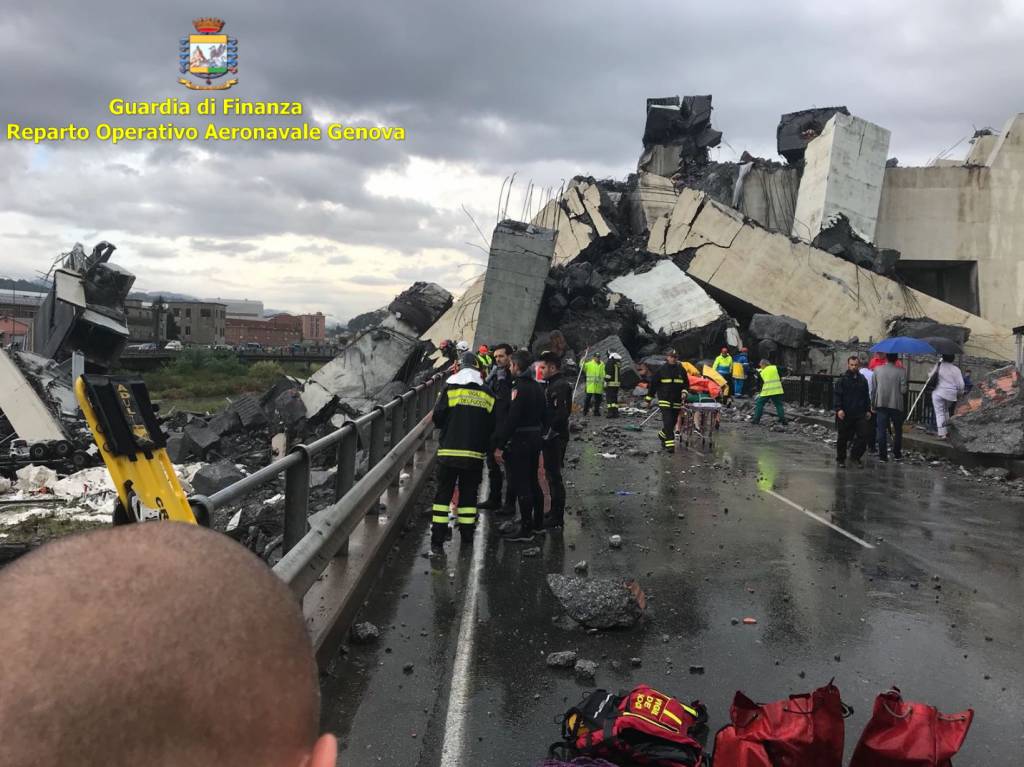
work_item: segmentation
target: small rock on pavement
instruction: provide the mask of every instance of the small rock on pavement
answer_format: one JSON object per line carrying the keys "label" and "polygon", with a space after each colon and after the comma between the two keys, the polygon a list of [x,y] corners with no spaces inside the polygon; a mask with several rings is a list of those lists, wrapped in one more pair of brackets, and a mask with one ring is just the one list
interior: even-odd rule
{"label": "small rock on pavement", "polygon": [[620,580],[549,574],[547,578],[548,586],[562,607],[573,620],[587,628],[604,629],[620,627],[627,628],[636,624],[642,616],[646,607],[646,597],[636,581],[624,582]]}
{"label": "small rock on pavement", "polygon": [[551,653],[547,656],[546,665],[553,668],[573,668],[578,660],[578,655],[576,651],[570,650]]}
{"label": "small rock on pavement", "polygon": [[406,674],[412,674],[414,670],[414,663],[406,663],[403,667],[403,672]]}
{"label": "small rock on pavement", "polygon": [[642,659],[638,657],[634,657],[630,659],[631,667],[638,668],[642,666]]}
{"label": "small rock on pavement", "polygon": [[574,671],[577,677],[587,680],[592,680],[595,678],[598,666],[596,662],[588,660],[584,660],[577,660],[574,666]]}
{"label": "small rock on pavement", "polygon": [[531,547],[522,551],[522,557],[526,557],[531,558],[536,557],[540,555],[542,551],[540,547]]}
{"label": "small rock on pavement", "polygon": [[622,540],[621,536],[616,534],[609,537],[608,543],[611,548],[617,549],[621,548],[622,544]]}
{"label": "small rock on pavement", "polygon": [[191,482],[192,486],[196,493],[203,495],[210,495],[245,477],[241,472],[232,462],[226,460],[222,460],[214,463],[204,465],[196,473]]}
{"label": "small rock on pavement", "polygon": [[589,569],[588,564],[585,560],[577,562],[574,566],[574,571],[578,574],[583,575],[587,574]]}
{"label": "small rock on pavement", "polygon": [[983,472],[983,476],[987,478],[1003,481],[1009,478],[1010,472],[1008,469],[1000,467],[992,467],[987,469]]}
{"label": "small rock on pavement", "polygon": [[689,674],[703,675],[705,672],[705,667],[702,665],[690,665],[689,670]]}
{"label": "small rock on pavement", "polygon": [[350,635],[351,639],[354,643],[363,644],[371,642],[379,638],[381,633],[379,628],[374,624],[370,622],[362,622],[354,625],[351,630]]}

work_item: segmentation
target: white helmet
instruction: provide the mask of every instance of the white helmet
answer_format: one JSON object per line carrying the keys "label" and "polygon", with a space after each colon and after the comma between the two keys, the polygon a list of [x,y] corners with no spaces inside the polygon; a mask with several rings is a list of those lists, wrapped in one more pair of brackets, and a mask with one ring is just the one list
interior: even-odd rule
{"label": "white helmet", "polygon": [[621,355],[615,352],[610,352],[609,355],[609,359],[621,361],[622,358]]}
{"label": "white helmet", "polygon": [[460,340],[456,345],[456,348],[459,353],[468,352],[470,348],[468,342],[464,340]]}

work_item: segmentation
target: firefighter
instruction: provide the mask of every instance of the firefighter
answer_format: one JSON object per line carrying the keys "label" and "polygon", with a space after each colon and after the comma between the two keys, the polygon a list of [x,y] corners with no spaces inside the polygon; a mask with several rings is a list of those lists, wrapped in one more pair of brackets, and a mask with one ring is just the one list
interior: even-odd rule
{"label": "firefighter", "polygon": [[546,517],[544,527],[548,529],[561,529],[564,524],[566,494],[563,476],[564,459],[569,439],[569,423],[573,394],[573,384],[561,374],[561,359],[553,352],[545,351],[540,356],[546,381],[545,392],[546,405],[545,430],[542,452],[545,475],[549,486],[551,501],[550,515]]}
{"label": "firefighter", "polygon": [[599,353],[595,352],[589,360],[584,364],[583,369],[585,380],[585,395],[583,411],[583,416],[587,415],[593,403],[595,416],[600,416],[605,382],[605,366],[601,361]]}
{"label": "firefighter", "polygon": [[488,346],[485,344],[481,344],[478,349],[477,359],[479,363],[479,367],[482,377],[486,377],[489,373],[493,362],[493,358],[490,353]]}
{"label": "firefighter", "polygon": [[689,382],[687,372],[679,362],[676,350],[670,349],[665,352],[666,361],[654,376],[654,387],[653,396],[662,414],[662,430],[658,432],[663,448],[668,452],[675,452],[675,425],[688,392]]}
{"label": "firefighter", "polygon": [[610,418],[617,418],[619,414],[618,411],[618,397],[620,389],[621,355],[615,352],[609,352],[608,356],[608,360],[605,366],[605,393],[607,405],[607,416]]}
{"label": "firefighter", "polygon": [[444,541],[450,536],[449,519],[449,507],[457,485],[459,491],[457,518],[462,543],[472,543],[477,514],[477,495],[482,476],[485,455],[494,429],[494,415],[495,397],[484,384],[477,368],[477,357],[468,352],[463,355],[459,372],[449,377],[433,411],[433,423],[440,431],[438,458],[437,487],[432,510],[431,549],[442,549]]}
{"label": "firefighter", "polygon": [[502,467],[495,462],[494,451],[499,445],[495,441],[509,408],[512,389],[512,377],[509,367],[512,348],[508,343],[499,343],[493,350],[494,365],[486,379],[485,383],[496,398],[495,410],[495,430],[487,457],[488,483],[489,487],[487,501],[478,505],[479,509],[514,511],[514,496],[508,491],[504,507],[502,503],[503,475]]}
{"label": "firefighter", "polygon": [[538,479],[539,459],[542,447],[542,431],[546,408],[543,387],[531,377],[531,354],[522,348],[511,355],[511,370],[513,377],[513,386],[508,414],[497,434],[496,442],[500,447],[495,450],[495,459],[500,464],[507,464],[509,483],[517,501],[520,515],[520,523],[503,535],[506,541],[531,541],[536,533],[543,534],[543,498]]}

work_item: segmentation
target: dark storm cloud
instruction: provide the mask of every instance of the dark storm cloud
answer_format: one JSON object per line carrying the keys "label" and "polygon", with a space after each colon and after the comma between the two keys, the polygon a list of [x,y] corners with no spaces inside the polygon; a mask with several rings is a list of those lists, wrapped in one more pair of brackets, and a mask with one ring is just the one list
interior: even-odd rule
{"label": "dark storm cloud", "polygon": [[[225,0],[208,9],[123,2],[88,3],[54,0],[8,7],[0,17],[0,64],[5,72],[2,103],[5,119],[34,124],[204,124],[208,117],[110,117],[106,105],[111,98],[144,101],[173,97],[194,102],[200,97],[176,84],[178,38],[190,32],[191,12],[214,12],[228,21],[224,31],[240,39],[240,85],[227,94],[250,100],[302,100],[308,122],[314,113],[403,125],[410,135],[405,143],[360,144],[328,141],[317,144],[210,143],[137,145],[68,144],[40,149],[0,142],[0,211],[25,217],[32,231],[120,231],[146,238],[192,238],[195,255],[224,269],[245,255],[275,253],[252,242],[274,234],[321,238],[327,263],[341,265],[346,246],[376,246],[398,254],[400,262],[379,265],[401,279],[419,273],[415,255],[429,248],[458,248],[472,261],[482,254],[462,243],[479,239],[463,214],[443,205],[370,195],[364,186],[375,171],[403,168],[410,155],[470,165],[476,172],[501,178],[515,170],[547,187],[576,172],[623,176],[635,167],[647,95],[714,93],[714,125],[725,132],[724,160],[746,150],[774,157],[774,131],[780,113],[814,105],[845,104],[856,114],[893,130],[891,150],[904,164],[921,163],[985,124],[998,127],[1017,109],[1024,78],[1013,62],[1024,33],[1024,16],[1012,2],[949,0],[826,4],[809,0],[771,3],[509,3],[490,0],[444,4],[414,2],[263,4]],[[218,118],[218,124],[289,123],[292,118]],[[473,210],[494,210],[491,198],[466,201]],[[19,266],[11,253],[0,256],[0,271]],[[382,275],[364,274],[364,285],[384,284]]]}

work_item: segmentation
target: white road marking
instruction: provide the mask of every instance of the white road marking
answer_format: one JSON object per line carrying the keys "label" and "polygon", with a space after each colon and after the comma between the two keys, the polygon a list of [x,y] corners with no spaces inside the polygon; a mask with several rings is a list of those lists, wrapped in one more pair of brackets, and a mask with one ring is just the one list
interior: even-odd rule
{"label": "white road marking", "polygon": [[439,767],[462,767],[465,763],[463,757],[465,742],[464,729],[468,714],[469,686],[469,668],[473,653],[477,620],[477,606],[484,554],[486,548],[488,515],[480,515],[468,579],[468,585],[457,643],[456,655],[453,668],[447,712],[445,718],[445,731]]}
{"label": "white road marking", "polygon": [[825,519],[819,515],[799,505],[787,498],[774,491],[769,489],[764,491],[770,495],[798,510],[813,519],[830,528],[851,540],[868,549],[873,549],[876,547]]}

